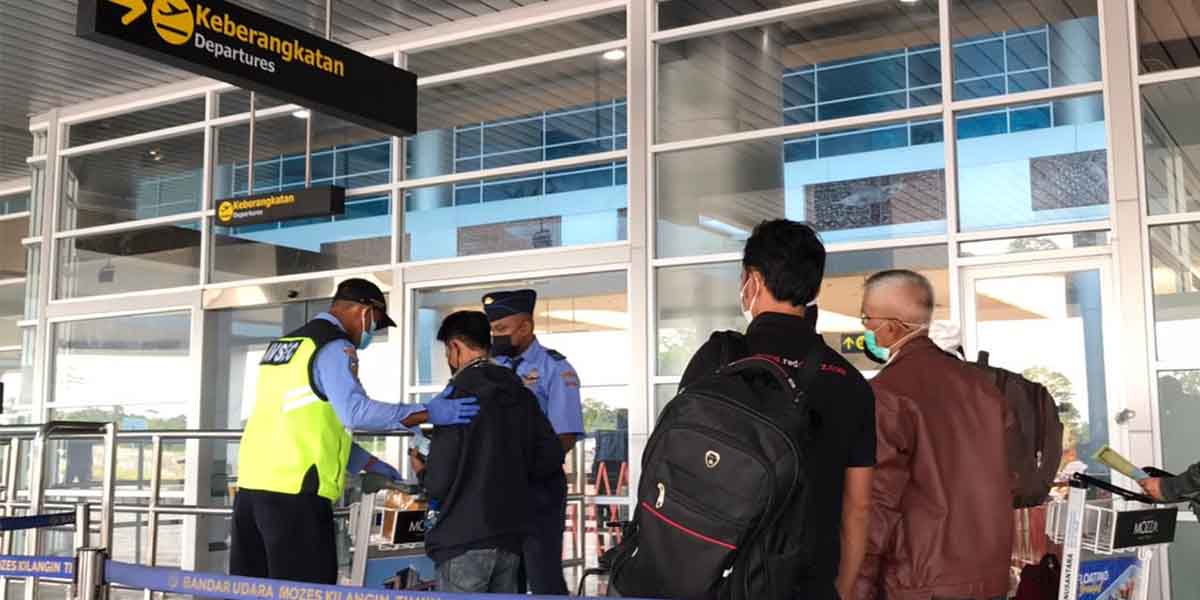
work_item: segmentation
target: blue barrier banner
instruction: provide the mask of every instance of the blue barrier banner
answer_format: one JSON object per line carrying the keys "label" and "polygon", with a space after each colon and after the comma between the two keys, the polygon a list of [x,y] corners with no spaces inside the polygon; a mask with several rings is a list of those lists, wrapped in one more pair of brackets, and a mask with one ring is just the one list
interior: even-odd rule
{"label": "blue barrier banner", "polygon": [[561,600],[561,597],[505,594],[458,594],[416,591],[400,591],[303,583],[278,580],[186,571],[176,569],[140,566],[111,560],[106,562],[105,582],[170,593],[239,600],[460,600],[476,598],[482,600]]}
{"label": "blue barrier banner", "polygon": [[60,513],[15,517],[0,517],[0,531],[20,530],[38,528],[54,527],[58,526],[73,525],[76,517],[74,512],[68,513]]}
{"label": "blue barrier banner", "polygon": [[0,576],[13,577],[41,577],[67,579],[72,579],[75,571],[75,558],[69,557],[0,555]]}

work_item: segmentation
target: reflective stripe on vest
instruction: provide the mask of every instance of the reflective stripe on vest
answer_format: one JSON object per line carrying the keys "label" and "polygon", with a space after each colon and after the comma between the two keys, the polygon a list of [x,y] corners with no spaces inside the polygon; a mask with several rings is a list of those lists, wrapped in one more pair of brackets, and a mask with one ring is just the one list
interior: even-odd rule
{"label": "reflective stripe on vest", "polygon": [[306,337],[286,337],[269,344],[259,368],[255,406],[242,437],[239,455],[238,484],[240,488],[291,494],[300,494],[307,473],[315,466],[318,475],[319,495],[335,502],[343,494],[352,439],[329,403],[318,396],[311,379],[310,364],[320,348],[314,339]]}

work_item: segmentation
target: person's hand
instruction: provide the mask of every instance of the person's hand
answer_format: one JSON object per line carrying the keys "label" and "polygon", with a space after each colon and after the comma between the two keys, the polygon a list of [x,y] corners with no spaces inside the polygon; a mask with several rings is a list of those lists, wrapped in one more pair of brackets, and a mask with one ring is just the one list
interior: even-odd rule
{"label": "person's hand", "polygon": [[454,392],[453,386],[449,386],[425,405],[428,413],[428,423],[437,426],[464,425],[469,423],[479,411],[478,399],[474,397],[457,398],[455,399],[449,398]]}
{"label": "person's hand", "polygon": [[1161,478],[1147,478],[1138,482],[1147,495],[1162,502],[1164,499],[1161,486],[1162,481]]}
{"label": "person's hand", "polygon": [[377,474],[386,477],[392,481],[397,482],[403,481],[403,478],[399,471],[387,463],[373,458],[364,466],[364,471]]}
{"label": "person's hand", "polygon": [[424,471],[426,463],[419,452],[415,449],[410,449],[409,453],[410,461],[410,466],[415,474],[419,475]]}

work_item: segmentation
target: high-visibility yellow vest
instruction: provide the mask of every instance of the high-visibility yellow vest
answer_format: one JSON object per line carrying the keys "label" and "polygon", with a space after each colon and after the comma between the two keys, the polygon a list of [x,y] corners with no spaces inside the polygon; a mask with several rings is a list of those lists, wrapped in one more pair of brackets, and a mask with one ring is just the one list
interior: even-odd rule
{"label": "high-visibility yellow vest", "polygon": [[239,451],[238,488],[292,494],[315,493],[334,502],[343,494],[352,439],[327,399],[315,387],[311,373],[316,355],[323,346],[337,339],[347,339],[345,333],[328,321],[317,319],[294,332],[269,344],[259,366],[255,407],[245,428]]}

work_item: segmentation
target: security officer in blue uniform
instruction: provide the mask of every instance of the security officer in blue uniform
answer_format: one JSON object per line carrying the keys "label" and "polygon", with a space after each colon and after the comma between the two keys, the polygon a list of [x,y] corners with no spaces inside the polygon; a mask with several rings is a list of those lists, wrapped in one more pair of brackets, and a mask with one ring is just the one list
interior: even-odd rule
{"label": "security officer in blue uniform", "polygon": [[[482,298],[484,310],[491,324],[493,353],[496,362],[514,370],[536,397],[563,445],[564,454],[571,452],[583,431],[583,420],[580,393],[580,380],[575,370],[562,354],[542,346],[535,337],[533,314],[537,296],[535,291],[526,289],[488,294]],[[564,595],[568,594],[562,567],[563,537],[566,514],[566,473],[560,477],[552,479],[539,490],[535,490],[534,533],[525,540],[523,564],[530,591],[537,595]]]}
{"label": "security officer in blue uniform", "polygon": [[395,469],[352,442],[350,430],[387,431],[415,427],[420,424],[453,425],[469,423],[479,409],[476,398],[450,398],[454,390],[450,387],[426,404],[398,404],[375,401],[368,396],[358,378],[358,351],[367,349],[375,332],[396,325],[387,315],[385,296],[375,284],[363,279],[348,279],[339,285],[330,308],[296,331],[271,342],[260,361],[254,410],[245,427],[239,451],[238,485],[232,522],[230,574],[332,584],[337,580],[337,550],[332,506],[342,495],[347,473],[374,472],[395,480],[401,477]]}

